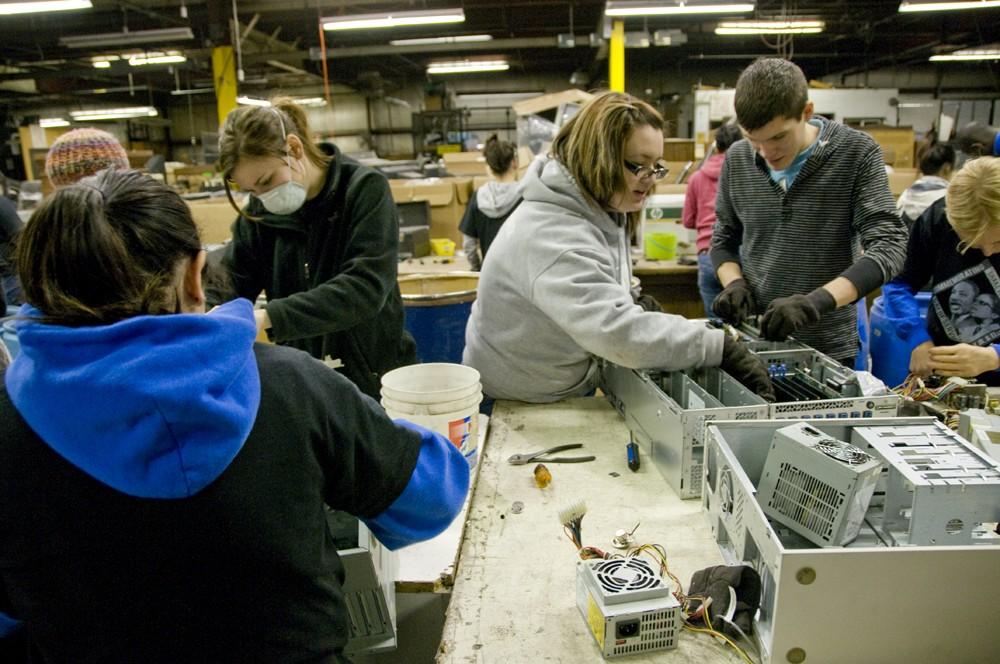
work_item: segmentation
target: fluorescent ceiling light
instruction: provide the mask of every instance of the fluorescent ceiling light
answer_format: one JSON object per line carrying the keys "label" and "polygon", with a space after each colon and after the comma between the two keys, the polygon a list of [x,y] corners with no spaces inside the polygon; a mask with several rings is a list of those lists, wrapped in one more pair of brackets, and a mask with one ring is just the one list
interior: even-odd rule
{"label": "fluorescent ceiling light", "polygon": [[321,97],[308,97],[306,98],[292,98],[297,105],[304,107],[321,107],[326,106],[327,103],[325,99]]}
{"label": "fluorescent ceiling light", "polygon": [[271,103],[267,100],[245,96],[238,96],[236,100],[238,104],[255,106],[270,107]]}
{"label": "fluorescent ceiling light", "polygon": [[493,39],[492,35],[483,34],[472,35],[441,37],[418,38],[412,39],[391,40],[389,44],[395,46],[410,46],[440,44],[457,43],[480,42],[489,41]]}
{"label": "fluorescent ceiling light", "polygon": [[158,115],[157,109],[149,106],[140,106],[112,109],[96,109],[80,111],[70,111],[70,114],[74,121],[79,122],[83,122],[101,120],[135,118],[140,117],[153,117]]}
{"label": "fluorescent ceiling light", "polygon": [[1000,60],[1000,48],[991,47],[989,48],[974,48],[957,50],[951,53],[935,55],[929,58],[930,61],[973,61]]}
{"label": "fluorescent ceiling light", "polygon": [[155,64],[168,64],[186,62],[186,57],[178,52],[174,51],[166,53],[156,52],[149,52],[130,56],[128,61],[131,66],[139,66]]}
{"label": "fluorescent ceiling light", "polygon": [[454,9],[428,10],[356,15],[348,15],[322,18],[321,21],[324,29],[328,31],[358,29],[372,29],[446,23],[459,23],[465,21],[464,11],[460,8]]}
{"label": "fluorescent ceiling light", "polygon": [[480,72],[488,72],[505,71],[509,69],[509,63],[505,60],[464,60],[466,61],[437,62],[429,64],[426,71],[427,74],[454,74]]}
{"label": "fluorescent ceiling light", "polygon": [[58,40],[60,45],[69,48],[87,48],[120,45],[129,45],[151,43],[161,44],[165,42],[195,39],[192,30],[186,28],[171,28],[147,30],[131,31],[62,37]]}
{"label": "fluorescent ceiling light", "polygon": [[974,0],[972,1],[942,2],[901,2],[898,11],[902,13],[913,12],[925,12],[993,8],[1000,7],[1000,0]]}
{"label": "fluorescent ceiling light", "polygon": [[0,3],[0,15],[9,15],[50,12],[83,9],[88,9],[92,7],[91,0],[43,0],[39,1],[35,1]]}
{"label": "fluorescent ceiling light", "polygon": [[614,1],[610,0],[606,3],[605,15],[613,17],[644,16],[657,15],[685,15],[719,13],[735,13],[750,12],[754,10],[754,3],[692,3],[678,2],[674,3],[656,2]]}
{"label": "fluorescent ceiling light", "polygon": [[785,21],[752,21],[722,22],[715,28],[715,34],[721,35],[786,34],[814,34],[821,33],[825,26],[824,22],[811,20],[789,20]]}
{"label": "fluorescent ceiling light", "polygon": [[42,118],[39,122],[39,126],[43,128],[65,127],[70,125],[69,121],[62,118]]}

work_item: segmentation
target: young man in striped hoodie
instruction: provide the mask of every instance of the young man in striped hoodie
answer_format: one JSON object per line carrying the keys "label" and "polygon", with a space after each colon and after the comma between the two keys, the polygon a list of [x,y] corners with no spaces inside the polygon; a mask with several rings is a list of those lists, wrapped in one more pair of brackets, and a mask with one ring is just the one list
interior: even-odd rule
{"label": "young man in striped hoodie", "polygon": [[734,324],[761,313],[760,326],[766,339],[781,340],[790,335],[852,367],[859,348],[856,307],[850,305],[898,274],[904,261],[907,237],[905,226],[895,212],[881,150],[871,136],[815,114],[802,69],[787,60],[768,58],[756,61],[740,74],[735,91],[735,111],[746,138],[729,148],[720,179],[716,208],[717,222],[712,239],[711,258],[724,289],[712,304],[716,314]]}

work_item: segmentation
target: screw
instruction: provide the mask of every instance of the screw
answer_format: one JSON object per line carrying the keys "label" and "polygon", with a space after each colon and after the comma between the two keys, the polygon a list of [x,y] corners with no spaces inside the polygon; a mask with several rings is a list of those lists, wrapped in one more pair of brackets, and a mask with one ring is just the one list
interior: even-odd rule
{"label": "screw", "polygon": [[809,567],[800,568],[796,573],[796,580],[803,585],[809,585],[813,583],[816,577],[815,570]]}

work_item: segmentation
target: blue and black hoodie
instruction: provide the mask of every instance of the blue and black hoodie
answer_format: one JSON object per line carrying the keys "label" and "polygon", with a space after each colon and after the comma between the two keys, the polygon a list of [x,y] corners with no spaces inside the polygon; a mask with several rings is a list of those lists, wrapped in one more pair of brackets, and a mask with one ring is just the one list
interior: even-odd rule
{"label": "blue and black hoodie", "polygon": [[0,610],[25,621],[34,649],[47,661],[338,661],[349,633],[342,589],[344,570],[327,527],[326,506],[359,516],[390,550],[431,537],[445,529],[461,508],[468,490],[469,470],[463,455],[443,437],[404,422],[393,423],[379,406],[346,379],[299,350],[254,343],[255,327],[250,302],[236,299],[208,315],[139,316],[106,326],[69,328],[41,323],[39,312],[25,305],[18,329],[22,352],[5,373],[0,399]]}

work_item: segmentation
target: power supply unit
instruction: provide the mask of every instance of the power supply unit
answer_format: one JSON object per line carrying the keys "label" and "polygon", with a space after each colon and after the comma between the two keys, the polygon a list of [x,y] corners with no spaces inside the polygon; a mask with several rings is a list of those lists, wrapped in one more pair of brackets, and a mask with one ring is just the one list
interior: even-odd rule
{"label": "power supply unit", "polygon": [[857,537],[882,470],[882,461],[859,448],[831,436],[804,422],[799,422],[778,429],[774,434],[760,480],[758,499],[764,513],[819,546],[843,546]]}
{"label": "power supply unit", "polygon": [[676,648],[682,620],[679,603],[650,563],[638,556],[605,560],[586,560],[578,563],[576,581],[577,605],[604,658],[608,658]]}

